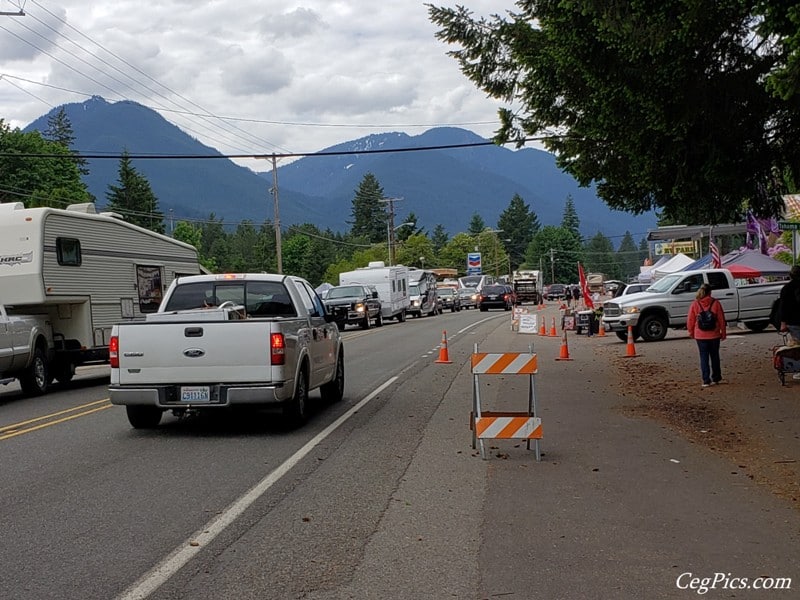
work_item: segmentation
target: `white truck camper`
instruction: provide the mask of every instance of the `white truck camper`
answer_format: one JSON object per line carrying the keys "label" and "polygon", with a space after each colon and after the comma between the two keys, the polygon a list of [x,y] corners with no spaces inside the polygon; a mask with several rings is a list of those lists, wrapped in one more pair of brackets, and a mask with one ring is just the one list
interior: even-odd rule
{"label": "white truck camper", "polygon": [[344,272],[339,275],[339,285],[362,284],[374,286],[377,291],[382,307],[382,319],[395,319],[399,322],[404,322],[410,306],[409,291],[409,269],[403,265],[387,266],[381,261],[369,262],[367,267],[357,269],[353,271]]}
{"label": "white truck camper", "polygon": [[112,326],[118,322],[143,319],[146,314],[156,312],[167,287],[177,276],[201,274],[196,248],[190,245],[126,222],[112,213],[96,213],[94,203],[69,205],[66,209],[44,208],[25,208],[22,203],[0,203],[0,302],[5,304],[9,314],[47,316],[53,331],[52,363],[48,364],[48,380],[69,381],[78,365],[108,362],[108,346]]}

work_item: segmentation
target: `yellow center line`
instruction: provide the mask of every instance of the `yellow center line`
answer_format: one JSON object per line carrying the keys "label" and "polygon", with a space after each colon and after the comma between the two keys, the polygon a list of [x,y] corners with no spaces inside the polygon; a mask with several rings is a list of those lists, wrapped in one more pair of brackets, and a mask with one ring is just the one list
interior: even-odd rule
{"label": "yellow center line", "polygon": [[23,426],[40,421],[51,419],[60,415],[80,410],[92,406],[108,402],[108,398],[106,398],[101,400],[95,401],[46,415],[38,417],[17,423],[0,427],[0,435],[10,430],[15,430]]}
{"label": "yellow center line", "polygon": [[[38,430],[47,427],[74,419],[110,408],[113,405],[109,404],[59,419],[24,429],[0,435],[0,441],[8,439],[20,435]],[[62,411],[66,413],[70,411]]]}

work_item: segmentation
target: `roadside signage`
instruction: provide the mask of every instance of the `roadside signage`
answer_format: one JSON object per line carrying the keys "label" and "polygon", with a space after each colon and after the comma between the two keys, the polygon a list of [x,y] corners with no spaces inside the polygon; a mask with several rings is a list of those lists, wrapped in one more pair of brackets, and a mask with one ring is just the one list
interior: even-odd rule
{"label": "roadside signage", "polygon": [[693,253],[695,250],[694,242],[691,241],[685,242],[658,242],[654,244],[655,254],[658,255],[685,253]]}
{"label": "roadside signage", "polygon": [[800,231],[800,222],[779,221],[778,225],[781,230],[786,231]]}
{"label": "roadside signage", "polygon": [[467,258],[467,275],[478,275],[482,274],[481,253],[468,253]]}

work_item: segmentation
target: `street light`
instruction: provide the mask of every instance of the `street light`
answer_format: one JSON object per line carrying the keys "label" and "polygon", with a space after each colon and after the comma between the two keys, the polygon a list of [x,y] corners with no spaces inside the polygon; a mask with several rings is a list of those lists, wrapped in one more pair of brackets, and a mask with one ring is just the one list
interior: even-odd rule
{"label": "street light", "polygon": [[387,236],[389,260],[389,266],[393,266],[393,254],[392,233],[400,228],[404,226],[415,226],[415,222],[409,222],[403,223],[391,229],[389,222],[387,222]]}

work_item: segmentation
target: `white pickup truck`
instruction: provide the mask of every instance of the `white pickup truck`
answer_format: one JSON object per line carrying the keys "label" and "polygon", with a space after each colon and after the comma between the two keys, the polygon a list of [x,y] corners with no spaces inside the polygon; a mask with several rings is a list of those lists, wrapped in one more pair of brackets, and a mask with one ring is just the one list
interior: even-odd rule
{"label": "white pickup truck", "polygon": [[45,316],[17,315],[9,314],[5,306],[0,304],[0,384],[7,384],[17,378],[24,394],[31,396],[44,394],[47,390],[50,380],[49,366],[52,360],[54,346],[52,328]]}
{"label": "white pickup truck", "polygon": [[602,322],[606,330],[614,332],[624,342],[627,338],[627,328],[631,326],[634,339],[640,337],[645,341],[662,341],[670,328],[676,329],[685,328],[689,309],[702,283],[709,283],[712,288],[712,296],[721,303],[728,323],[740,321],[751,331],[761,331],[769,325],[770,311],[786,281],[736,286],[736,281],[726,268],[677,272],[664,276],[644,291],[615,298],[604,303]]}
{"label": "white pickup truck", "polygon": [[189,410],[209,410],[241,405],[279,409],[297,426],[306,420],[309,390],[319,388],[324,401],[338,402],[344,394],[344,351],[337,326],[308,282],[298,277],[270,274],[227,274],[180,277],[171,284],[157,312],[148,316],[146,321],[117,324],[112,330],[109,350],[111,369],[110,399],[113,404],[126,406],[129,422],[135,428],[153,428],[159,424],[164,411],[170,410],[179,415]]}

